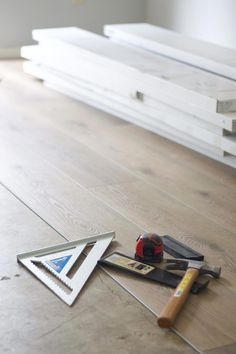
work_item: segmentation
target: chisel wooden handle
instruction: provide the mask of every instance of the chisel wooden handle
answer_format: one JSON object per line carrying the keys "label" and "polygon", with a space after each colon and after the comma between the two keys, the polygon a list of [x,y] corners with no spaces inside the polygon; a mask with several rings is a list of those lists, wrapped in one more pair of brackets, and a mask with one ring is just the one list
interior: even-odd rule
{"label": "chisel wooden handle", "polygon": [[159,318],[158,319],[158,323],[160,327],[164,328],[168,328],[173,326],[176,317],[181,309],[187,298],[191,288],[194,282],[197,278],[199,274],[199,269],[189,268],[186,272],[183,278],[177,287],[174,293],[166,305],[161,313]]}

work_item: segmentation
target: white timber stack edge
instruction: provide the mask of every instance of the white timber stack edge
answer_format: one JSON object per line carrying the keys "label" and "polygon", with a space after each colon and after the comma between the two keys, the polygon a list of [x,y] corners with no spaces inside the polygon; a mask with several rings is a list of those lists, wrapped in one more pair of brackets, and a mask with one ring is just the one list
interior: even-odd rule
{"label": "white timber stack edge", "polygon": [[[40,64],[66,74],[72,77],[89,82],[93,85],[110,91],[110,93],[125,97],[132,102],[133,105],[137,105],[137,101],[139,101],[139,109],[145,109],[149,108],[156,115],[156,109],[160,109],[161,103],[166,104],[170,107],[177,108],[177,110],[182,110],[183,104],[181,101],[169,99],[167,96],[160,95],[158,99],[153,98],[152,96],[146,95],[137,90],[136,81],[130,79],[116,71],[95,62],[79,57],[75,60],[67,52],[62,55],[60,51],[54,47],[49,47],[42,45],[36,45],[34,46],[27,46],[22,48],[22,56],[32,61],[32,62]],[[183,111],[182,115],[188,115],[188,117],[195,117],[195,122],[200,122],[213,132],[219,134],[223,135],[223,129],[234,133],[236,126],[236,113],[219,114],[217,113],[207,113],[203,111],[198,115],[198,106],[188,106],[192,109],[187,110],[186,114]],[[176,110],[171,112],[178,114]]]}
{"label": "white timber stack edge", "polygon": [[[45,85],[71,97],[89,104],[156,133],[231,166],[236,167],[236,112],[229,112],[235,104],[236,90],[235,82],[174,61],[140,49],[130,48],[126,45],[117,44],[104,37],[75,28],[62,28],[64,29],[35,30],[33,37],[39,41],[38,45],[23,47],[21,52],[23,57],[30,61],[24,63],[24,71],[44,81]],[[227,112],[222,113],[216,112],[219,107]],[[188,92],[187,98],[179,93]],[[197,72],[200,80],[193,81],[197,78]],[[187,82],[192,88],[187,89]],[[225,90],[223,95],[222,84]]]}
{"label": "white timber stack edge", "polygon": [[24,70],[25,72],[43,80],[46,86],[51,88],[68,96],[93,106],[97,108],[117,116],[130,122],[152,131],[160,135],[183,145],[217,160],[225,163],[233,167],[236,167],[236,158],[233,156],[225,155],[221,149],[209,144],[208,141],[208,137],[211,137],[211,143],[217,138],[219,144],[227,143],[228,137],[218,137],[213,134],[208,133],[202,129],[192,127],[193,130],[201,132],[203,139],[196,138],[189,133],[189,127],[186,125],[182,125],[180,129],[172,129],[173,123],[169,125],[164,122],[167,116],[171,122],[171,116],[165,113],[164,115],[160,111],[160,117],[165,119],[163,121],[151,117],[146,114],[141,113],[128,104],[126,99],[113,95],[105,90],[104,91],[86,82],[77,81],[71,77],[66,77],[65,74],[56,72],[45,67],[27,61],[24,65]]}
{"label": "white timber stack edge", "polygon": [[135,124],[157,133],[167,138],[203,153],[207,150],[210,156],[222,156],[224,155],[221,150],[204,143],[197,139],[192,138],[178,130],[174,130],[170,127],[145,115],[144,115],[125,104],[127,103],[123,97],[118,98],[117,96],[107,92],[101,92],[102,90],[89,83],[78,81],[72,78],[66,77],[65,74],[53,71],[48,68],[27,61],[24,65],[24,71],[29,74],[43,80],[45,85],[46,86],[73,98],[86,103],[106,112],[110,113]]}
{"label": "white timber stack edge", "polygon": [[157,53],[164,55],[168,57],[206,70],[232,79],[236,80],[236,50],[220,46],[216,44],[206,42],[195,38],[191,38],[173,31],[146,23],[137,23],[135,24],[128,24],[106,25],[104,28],[104,34],[116,41],[119,41]]}
{"label": "white timber stack edge", "polygon": [[63,45],[64,51],[63,56],[68,56],[75,59],[79,57],[95,62],[116,71],[133,81],[138,91],[158,99],[160,90],[170,98],[174,97],[180,100],[185,104],[201,106],[205,111],[223,113],[236,111],[236,82],[220,77],[214,75],[178,62],[153,54],[138,48],[130,48],[124,45],[114,43],[101,36],[75,27],[70,28],[33,30],[33,38],[41,44],[46,44],[49,49],[52,45],[55,50]]}
{"label": "white timber stack edge", "polygon": [[31,46],[23,47],[21,52],[23,57],[32,61],[43,64],[56,70],[67,73],[69,75],[88,81],[101,87],[108,89],[117,94],[125,96],[128,98],[135,98],[141,95],[143,103],[150,101],[152,106],[158,101],[165,103],[172,107],[195,116],[213,125],[224,129],[230,132],[236,132],[236,112],[223,114],[217,113],[207,112],[197,105],[193,105],[176,98],[168,96],[160,90],[156,91],[158,97],[156,100],[153,93],[150,95],[138,90],[140,84],[135,78],[133,79],[121,74],[112,68],[79,56],[76,59],[66,51],[66,53],[55,46],[48,46],[40,44],[40,46]]}

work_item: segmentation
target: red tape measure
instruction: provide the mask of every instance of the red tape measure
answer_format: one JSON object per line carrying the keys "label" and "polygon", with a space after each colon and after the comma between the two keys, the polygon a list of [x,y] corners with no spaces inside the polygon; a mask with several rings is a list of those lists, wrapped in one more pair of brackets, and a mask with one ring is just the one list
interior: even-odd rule
{"label": "red tape measure", "polygon": [[158,235],[154,233],[145,233],[141,235],[137,238],[136,244],[136,248],[135,259],[139,261],[146,262],[161,262],[163,259],[163,251],[164,247],[163,245],[162,238]]}

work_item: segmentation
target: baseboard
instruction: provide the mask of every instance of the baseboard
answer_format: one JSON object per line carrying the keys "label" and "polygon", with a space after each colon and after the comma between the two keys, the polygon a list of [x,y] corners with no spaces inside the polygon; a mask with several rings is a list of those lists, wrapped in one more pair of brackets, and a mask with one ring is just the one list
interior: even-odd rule
{"label": "baseboard", "polygon": [[20,52],[20,47],[10,47],[8,48],[0,48],[0,59],[17,59],[21,57]]}

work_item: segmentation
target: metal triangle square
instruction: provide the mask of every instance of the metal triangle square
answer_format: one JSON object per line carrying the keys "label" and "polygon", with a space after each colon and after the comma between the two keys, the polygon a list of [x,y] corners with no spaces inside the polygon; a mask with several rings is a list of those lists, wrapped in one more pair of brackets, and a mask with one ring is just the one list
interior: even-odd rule
{"label": "metal triangle square", "polygon": [[[24,265],[28,269],[51,290],[66,303],[70,306],[72,305],[95,267],[97,263],[111,242],[115,237],[115,231],[101,234],[49,247],[17,255],[17,261]],[[68,276],[73,267],[76,265],[82,253],[87,246],[91,246],[91,250],[75,271],[72,277]]]}

